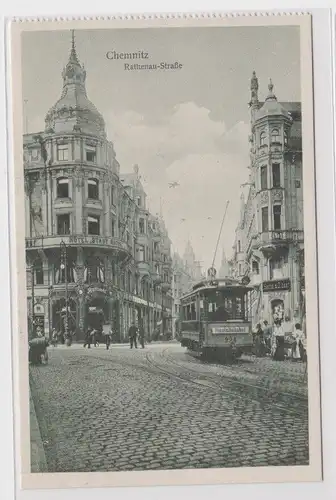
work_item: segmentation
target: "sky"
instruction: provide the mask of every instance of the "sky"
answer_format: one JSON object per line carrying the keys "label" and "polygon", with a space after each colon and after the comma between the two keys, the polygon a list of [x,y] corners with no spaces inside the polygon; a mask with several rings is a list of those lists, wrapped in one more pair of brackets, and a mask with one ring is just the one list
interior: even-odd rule
{"label": "sky", "polygon": [[[294,26],[273,26],[269,27],[227,27],[79,30],[75,33],[77,55],[87,71],[86,84],[88,97],[103,115],[109,140],[113,142],[122,173],[131,172],[135,164],[139,165],[141,179],[147,194],[148,209],[154,214],[160,212],[160,198],[163,216],[172,242],[172,248],[182,255],[189,238],[192,244],[197,258],[206,270],[211,264],[226,203],[229,202],[216,261],[218,269],[223,247],[227,256],[231,257],[235,231],[239,219],[241,184],[248,180],[249,151],[249,122],[250,78],[254,69],[259,79],[259,99],[263,100],[267,95],[269,78],[274,82],[274,91],[280,101],[300,101],[300,55],[299,28]],[[59,99],[62,88],[61,72],[67,62],[71,43],[70,31],[25,32],[22,39],[23,97],[25,122],[29,133],[43,130],[45,116],[50,107]],[[184,66],[179,70],[159,72],[124,70],[124,61],[107,59],[106,53],[113,50],[120,52],[145,51],[149,56],[142,64],[179,62]],[[170,182],[178,182],[178,187],[169,187]]]}

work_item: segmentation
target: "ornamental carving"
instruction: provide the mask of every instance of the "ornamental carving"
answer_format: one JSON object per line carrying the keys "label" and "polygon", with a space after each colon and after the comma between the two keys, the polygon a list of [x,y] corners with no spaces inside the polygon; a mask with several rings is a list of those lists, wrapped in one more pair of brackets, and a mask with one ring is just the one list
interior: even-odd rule
{"label": "ornamental carving", "polygon": [[262,191],[260,195],[260,200],[261,204],[268,204],[269,200],[269,198],[268,191]]}
{"label": "ornamental carving", "polygon": [[283,197],[283,191],[279,189],[274,189],[276,190],[272,190],[271,197],[272,195],[272,202],[275,201],[282,201]]}

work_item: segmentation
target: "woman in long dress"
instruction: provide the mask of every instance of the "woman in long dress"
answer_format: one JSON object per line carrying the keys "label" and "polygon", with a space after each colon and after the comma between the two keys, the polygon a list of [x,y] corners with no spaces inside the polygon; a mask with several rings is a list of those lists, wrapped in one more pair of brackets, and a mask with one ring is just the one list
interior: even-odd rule
{"label": "woman in long dress", "polygon": [[282,321],[280,319],[276,319],[274,322],[273,339],[273,359],[277,361],[283,361],[284,359],[284,330],[282,325]]}
{"label": "woman in long dress", "polygon": [[295,340],[293,347],[293,359],[302,361],[304,358],[305,354],[304,343],[305,337],[303,331],[301,330],[301,326],[298,322],[295,325],[294,333],[293,331],[293,336]]}

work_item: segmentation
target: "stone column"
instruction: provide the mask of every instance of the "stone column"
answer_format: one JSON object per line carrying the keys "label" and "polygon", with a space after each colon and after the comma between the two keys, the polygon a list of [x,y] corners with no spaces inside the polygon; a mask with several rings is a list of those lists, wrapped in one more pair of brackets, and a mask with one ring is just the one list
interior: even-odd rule
{"label": "stone column", "polygon": [[74,224],[73,233],[79,235],[84,233],[83,222],[83,194],[84,180],[83,173],[80,167],[77,167],[75,171],[74,178],[73,188],[74,196],[75,207],[74,216]]}

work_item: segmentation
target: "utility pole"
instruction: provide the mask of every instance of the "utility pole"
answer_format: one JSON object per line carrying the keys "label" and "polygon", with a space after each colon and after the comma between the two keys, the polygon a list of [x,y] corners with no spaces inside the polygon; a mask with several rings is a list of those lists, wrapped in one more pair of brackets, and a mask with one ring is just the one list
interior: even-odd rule
{"label": "utility pole", "polygon": [[67,265],[67,249],[66,245],[62,240],[60,244],[61,262],[60,269],[64,270],[65,278],[65,320],[64,322],[65,336],[67,339],[69,330],[68,321],[68,286]]}
{"label": "utility pole", "polygon": [[34,260],[31,266],[31,302],[32,312],[31,316],[32,324],[32,334],[34,337],[35,329],[35,319],[34,308],[35,296],[34,298],[35,291],[34,289],[35,285],[34,278],[35,278],[34,274],[35,266]]}

